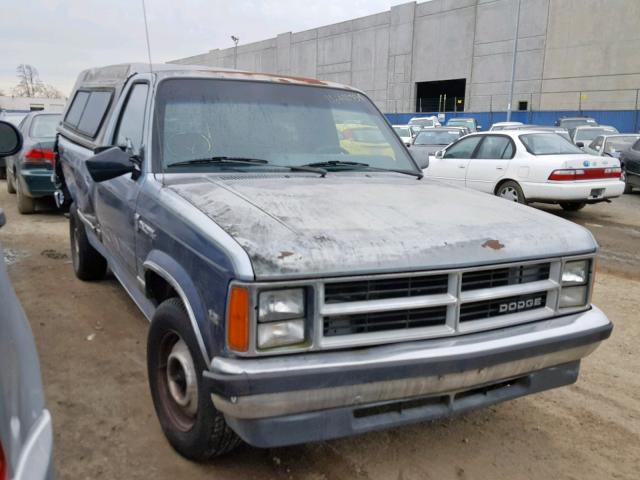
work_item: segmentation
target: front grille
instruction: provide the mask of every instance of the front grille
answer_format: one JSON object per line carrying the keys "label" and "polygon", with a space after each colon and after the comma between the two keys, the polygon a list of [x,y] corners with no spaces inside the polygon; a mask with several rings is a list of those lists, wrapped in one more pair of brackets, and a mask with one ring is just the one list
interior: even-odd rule
{"label": "front grille", "polygon": [[367,333],[444,325],[446,321],[447,306],[436,307],[358,314],[328,316],[324,318],[323,331],[325,337]]}
{"label": "front grille", "polygon": [[528,283],[548,279],[550,272],[550,263],[535,264],[485,270],[466,272],[462,276],[461,290],[464,291]]}
{"label": "front grille", "polygon": [[448,289],[448,275],[443,275],[391,278],[333,283],[325,283],[325,293],[324,302],[327,304],[395,298],[440,294],[446,293]]}
{"label": "front grille", "polygon": [[547,292],[538,292],[540,293],[529,294],[476,302],[468,303],[461,305],[459,319],[460,323],[475,320],[484,319],[541,308],[545,308]]}

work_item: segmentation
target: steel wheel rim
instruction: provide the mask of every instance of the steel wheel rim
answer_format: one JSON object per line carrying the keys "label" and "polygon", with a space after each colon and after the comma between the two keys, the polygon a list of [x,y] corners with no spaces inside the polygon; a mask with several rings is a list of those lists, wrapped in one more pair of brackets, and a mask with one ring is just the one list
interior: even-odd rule
{"label": "steel wheel rim", "polygon": [[500,197],[511,201],[518,202],[519,202],[519,198],[518,193],[514,187],[509,186],[505,188],[503,188],[500,192]]}

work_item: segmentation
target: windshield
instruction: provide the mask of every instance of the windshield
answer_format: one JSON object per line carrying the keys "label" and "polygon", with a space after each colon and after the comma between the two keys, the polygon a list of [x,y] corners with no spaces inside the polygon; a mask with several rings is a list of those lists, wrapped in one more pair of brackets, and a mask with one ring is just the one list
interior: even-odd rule
{"label": "windshield", "polygon": [[631,136],[615,137],[606,139],[604,146],[604,153],[614,156],[625,150],[637,141],[640,137],[640,136]]}
{"label": "windshield", "polygon": [[474,123],[474,121],[470,119],[452,119],[447,122],[447,125],[452,126],[467,126],[471,128],[473,127]]}
{"label": "windshield", "polygon": [[560,122],[560,126],[568,129],[572,129],[581,126],[597,125],[597,123],[594,119],[586,118],[579,118],[577,119],[562,119]]}
{"label": "windshield", "polygon": [[37,138],[53,138],[56,134],[56,129],[61,120],[62,115],[38,115],[34,117],[30,129],[29,136]]}
{"label": "windshield", "polygon": [[613,134],[618,133],[616,129],[610,128],[592,128],[576,129],[574,141],[590,141],[601,135]]}
{"label": "windshield", "polygon": [[419,118],[417,119],[413,119],[409,122],[413,125],[416,125],[424,127],[433,127],[434,125],[434,119],[432,118]]}
{"label": "windshield", "polygon": [[459,131],[447,130],[432,130],[430,131],[421,131],[417,136],[414,143],[416,145],[448,145],[461,136]]}
{"label": "windshield", "polygon": [[401,137],[410,137],[411,135],[411,133],[409,127],[393,127],[397,134]]}
{"label": "windshield", "polygon": [[[364,163],[372,167],[391,169],[416,170],[416,166],[389,125],[366,97],[356,92],[312,86],[287,85],[262,82],[208,79],[171,79],[161,82],[157,96],[157,126],[154,147],[165,171],[175,172],[211,170],[228,170],[239,171],[297,166],[331,161]],[[214,157],[265,159],[269,163],[232,164],[228,162],[204,163],[171,167],[174,163]]]}
{"label": "windshield", "polygon": [[524,134],[519,137],[521,141],[525,146],[528,152],[534,155],[572,154],[584,154],[583,151],[556,133],[532,133],[530,134]]}

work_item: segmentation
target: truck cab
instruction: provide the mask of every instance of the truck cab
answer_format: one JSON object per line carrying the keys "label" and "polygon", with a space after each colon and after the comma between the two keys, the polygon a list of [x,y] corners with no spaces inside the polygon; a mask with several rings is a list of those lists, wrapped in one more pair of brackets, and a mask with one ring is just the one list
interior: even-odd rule
{"label": "truck cab", "polygon": [[[147,347],[149,383],[159,421],[171,445],[188,459],[203,460],[228,452],[242,440],[261,448],[329,439],[446,416],[571,383],[577,380],[580,361],[610,335],[612,325],[603,313],[590,303],[597,246],[588,230],[531,208],[427,179],[396,134],[368,97],[357,89],[320,80],[194,66],[126,64],[82,71],[62,121],[56,143],[58,202],[70,202],[70,239],[74,272],[83,280],[99,280],[110,269],[150,322]],[[366,142],[353,135],[345,141],[345,126],[367,130]]]}

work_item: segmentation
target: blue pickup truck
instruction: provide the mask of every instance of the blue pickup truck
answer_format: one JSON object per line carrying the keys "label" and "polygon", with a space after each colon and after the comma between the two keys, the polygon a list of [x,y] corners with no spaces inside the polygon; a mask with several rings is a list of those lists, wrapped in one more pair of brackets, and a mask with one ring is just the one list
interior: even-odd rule
{"label": "blue pickup truck", "polygon": [[[81,72],[61,124],[55,146],[57,202],[70,204],[70,239],[74,271],[81,280],[99,280],[110,269],[150,322],[147,347],[149,385],[160,424],[172,447],[189,459],[202,460],[226,453],[243,440],[257,447],[272,447],[333,438],[442,417],[575,382],[581,361],[609,336],[613,327],[604,314],[590,303],[597,246],[591,234],[575,224],[522,205],[428,180],[374,104],[358,89],[319,80],[194,66],[123,64]],[[369,142],[347,135],[357,127],[368,131]]]}

